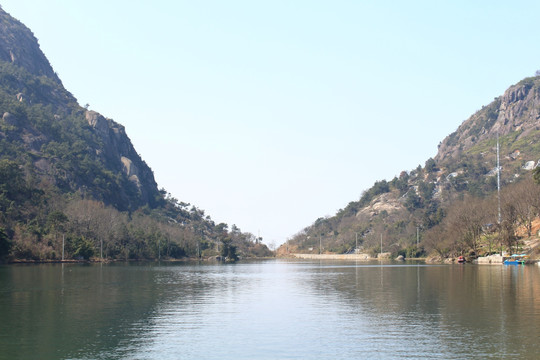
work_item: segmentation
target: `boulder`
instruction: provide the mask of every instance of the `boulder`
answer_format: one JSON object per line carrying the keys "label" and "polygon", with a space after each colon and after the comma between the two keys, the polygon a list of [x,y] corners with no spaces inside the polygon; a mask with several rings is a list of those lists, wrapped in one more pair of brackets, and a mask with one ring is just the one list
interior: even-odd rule
{"label": "boulder", "polygon": [[18,121],[16,117],[10,113],[9,112],[5,112],[2,117],[2,120],[8,125],[14,126],[18,126]]}
{"label": "boulder", "polygon": [[528,161],[528,163],[527,161],[523,167],[524,170],[529,170],[529,171],[534,169],[535,167],[535,161]]}
{"label": "boulder", "polygon": [[104,136],[108,135],[109,129],[109,125],[107,119],[100,114],[94,111],[87,111],[85,115],[86,119],[87,120],[89,125],[97,131],[100,135]]}

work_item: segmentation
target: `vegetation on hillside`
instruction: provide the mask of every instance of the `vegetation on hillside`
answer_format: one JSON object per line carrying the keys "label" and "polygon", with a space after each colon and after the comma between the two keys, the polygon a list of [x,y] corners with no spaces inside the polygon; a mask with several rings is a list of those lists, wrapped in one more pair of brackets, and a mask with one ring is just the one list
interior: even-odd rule
{"label": "vegetation on hillside", "polygon": [[[78,105],[75,99],[59,83],[45,76],[36,76],[13,64],[0,61],[0,260],[119,259],[156,259],[218,256],[228,250],[223,257],[233,261],[239,257],[271,256],[269,249],[254,235],[242,232],[234,225],[231,230],[227,224],[217,224],[200,209],[174,199],[164,190],[158,190],[150,170],[141,159],[137,165],[149,175],[138,184],[128,177],[117,154],[122,151],[110,147],[85,118],[86,110]],[[123,146],[133,152],[129,139],[125,137]]]}
{"label": "vegetation on hillside", "polygon": [[0,258],[32,260],[91,259],[173,259],[216,256],[220,254],[219,246],[225,242],[230,248],[235,247],[234,255],[243,257],[272,256],[267,247],[251,234],[242,232],[235,225],[230,232],[227,224],[216,224],[201,210],[187,204],[179,202],[161,190],[162,205],[152,209],[148,205],[131,212],[123,212],[100,201],[83,197],[80,193],[64,194],[57,188],[40,189],[31,187],[26,180],[23,172],[17,163],[5,159],[0,161]]}
{"label": "vegetation on hillside", "polygon": [[[476,113],[444,141],[437,157],[428,159],[424,164],[411,171],[404,171],[390,181],[380,180],[364,192],[358,201],[352,201],[332,217],[320,218],[291,238],[279,249],[279,253],[296,252],[313,252],[346,253],[355,251],[357,244],[360,250],[375,255],[381,251],[412,257],[434,255],[448,257],[489,253],[503,246],[505,251],[513,251],[524,245],[522,239],[536,234],[531,233],[531,218],[540,216],[540,211],[531,194],[540,189],[540,185],[533,184],[531,166],[537,166],[537,161],[540,157],[540,129],[537,122],[540,112],[537,99],[540,92],[540,77],[525,79]],[[500,223],[498,218],[497,193],[497,136],[499,140],[501,168],[500,172],[502,193]],[[536,178],[540,181],[538,166],[534,172]],[[528,195],[529,203],[520,197]]]}
{"label": "vegetation on hillside", "polygon": [[[132,210],[144,204],[135,186],[121,170],[120,164],[106,154],[102,141],[84,118],[85,110],[78,105],[59,84],[43,76],[36,77],[12,64],[0,62],[0,113],[11,121],[0,121],[0,150],[3,159],[9,159],[24,167],[27,177],[40,181],[47,181],[63,192],[83,191],[95,198],[122,210]],[[159,198],[156,188],[149,205],[155,207]]]}
{"label": "vegetation on hillside", "polygon": [[475,197],[469,194],[465,194],[448,206],[444,220],[439,225],[427,230],[422,244],[429,253],[436,254],[442,258],[454,257],[462,255],[474,257],[481,255],[506,252],[515,253],[528,250],[522,240],[533,236],[533,223],[540,215],[540,185],[534,182],[530,176],[520,181],[509,185],[501,191],[500,202],[500,218],[499,213],[498,197],[496,193],[486,197]]}

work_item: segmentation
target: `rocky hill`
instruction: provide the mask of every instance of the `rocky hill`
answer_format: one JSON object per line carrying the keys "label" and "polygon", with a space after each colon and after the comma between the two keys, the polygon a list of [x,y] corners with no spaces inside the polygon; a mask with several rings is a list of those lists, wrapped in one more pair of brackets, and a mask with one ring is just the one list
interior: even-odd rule
{"label": "rocky hill", "polygon": [[62,82],[53,70],[47,59],[40,49],[37,40],[31,31],[19,21],[13,18],[3,10],[0,5],[0,61],[11,63],[25,70],[35,76],[44,76],[59,84]]}
{"label": "rocky hill", "polygon": [[155,206],[159,192],[151,170],[136,152],[123,126],[92,111],[88,111],[78,105],[75,98],[64,89],[60,80],[41,51],[37,41],[31,31],[4,11],[0,9],[0,116],[2,116],[0,138],[3,145],[3,157],[25,164],[25,171],[60,188],[63,192],[79,192],[84,193],[122,210],[132,210],[143,205]]}
{"label": "rocky hill", "polygon": [[[540,95],[538,78],[527,78],[512,86],[500,97],[496,98],[493,102],[473,115],[467,120],[453,133],[446,138],[440,145],[435,161],[442,164],[453,161],[458,161],[461,155],[470,151],[480,144],[485,143],[496,138],[497,134],[501,137],[512,136],[512,144],[534,139],[531,135],[535,135],[540,128]],[[533,152],[528,156],[535,156],[538,154]],[[526,155],[521,153],[521,158]],[[539,160],[535,158],[530,160]]]}
{"label": "rocky hill", "polygon": [[[243,234],[235,225],[230,233],[226,224],[216,224],[201,210],[175,199],[164,190],[159,190],[152,171],[135,149],[122,125],[97,113],[80,106],[73,95],[65,89],[45,56],[31,31],[0,8],[0,258],[57,259],[61,256],[90,258],[98,253],[105,258],[152,258],[164,256],[177,257],[185,256],[218,255],[217,249],[229,249],[232,254],[238,249],[240,254],[245,256],[260,255],[267,256],[271,253],[251,234]],[[59,244],[60,232],[68,244]]]}
{"label": "rocky hill", "polygon": [[[392,180],[377,181],[373,187],[365,191],[359,200],[350,202],[346,208],[340,210],[332,217],[320,218],[297,234],[278,250],[282,254],[293,251],[318,253],[319,251],[341,253],[353,251],[358,241],[359,247],[374,254],[380,251],[382,238],[383,250],[415,257],[426,250],[430,230],[446,228],[449,217],[457,203],[467,197],[469,203],[476,203],[493,196],[497,189],[497,138],[500,145],[501,185],[503,189],[532,177],[533,172],[539,165],[540,151],[540,77],[527,78],[512,86],[501,96],[475,113],[440,143],[437,155],[415,169],[403,172]],[[482,221],[496,223],[493,217]],[[417,240],[421,246],[416,247]]]}

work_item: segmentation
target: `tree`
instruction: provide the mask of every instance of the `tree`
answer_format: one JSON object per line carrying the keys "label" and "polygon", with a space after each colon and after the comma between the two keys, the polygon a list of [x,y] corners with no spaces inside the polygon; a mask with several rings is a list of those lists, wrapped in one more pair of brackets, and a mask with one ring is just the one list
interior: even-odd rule
{"label": "tree", "polygon": [[17,195],[21,190],[25,189],[25,182],[22,171],[17,163],[3,158],[0,162],[0,193],[6,193],[11,199]]}
{"label": "tree", "polygon": [[483,225],[487,222],[489,211],[485,210],[486,206],[484,200],[470,196],[466,196],[461,200],[456,201],[448,210],[444,223],[447,231],[446,236],[455,239],[454,248],[458,250],[458,255],[463,255],[462,252],[468,248],[473,250],[477,254],[480,239],[483,233]]}
{"label": "tree", "polygon": [[12,217],[17,215],[18,213],[16,205],[30,199],[30,197],[22,171],[17,163],[3,158],[0,162],[0,213],[5,213],[1,215]]}
{"label": "tree", "polygon": [[73,257],[76,258],[81,258],[85,260],[87,260],[94,255],[94,249],[91,241],[90,241],[83,237],[79,237],[75,239],[74,246],[74,250]]}
{"label": "tree", "polygon": [[11,248],[11,241],[10,241],[8,236],[6,233],[4,228],[0,228],[0,258],[2,258],[8,255]]}
{"label": "tree", "polygon": [[452,242],[451,237],[449,237],[445,227],[442,224],[427,231],[424,237],[423,243],[427,251],[436,253],[442,258],[448,257],[450,250],[453,246]]}
{"label": "tree", "polygon": [[56,210],[48,214],[47,218],[47,222],[52,231],[64,231],[64,224],[68,222],[69,220],[67,216],[61,211]]}
{"label": "tree", "polygon": [[363,206],[367,205],[374,197],[381,194],[390,192],[390,187],[389,183],[385,180],[380,180],[382,181],[376,181],[374,185],[368,190],[363,192],[363,193],[359,201],[359,205]]}
{"label": "tree", "polygon": [[414,189],[412,189],[407,193],[407,198],[404,205],[408,210],[412,212],[416,209],[422,207],[422,201],[420,197],[419,197]]}
{"label": "tree", "polygon": [[509,187],[505,192],[511,193],[514,200],[514,204],[519,225],[524,226],[526,229],[528,237],[532,237],[532,222],[536,219],[540,212],[540,186],[534,182],[530,177],[520,182]]}
{"label": "tree", "polygon": [[425,169],[427,173],[431,173],[436,171],[437,169],[436,164],[433,158],[429,158],[426,162],[425,165]]}
{"label": "tree", "polygon": [[418,186],[418,190],[422,197],[426,202],[430,200],[431,200],[435,188],[435,184],[430,182],[427,183],[423,181],[419,181]]}
{"label": "tree", "polygon": [[540,184],[540,167],[538,166],[537,166],[534,171],[533,173],[533,177],[536,183],[539,184]]}
{"label": "tree", "polygon": [[58,237],[58,232],[65,233],[65,225],[69,220],[67,216],[61,211],[56,210],[49,213],[47,217],[47,224],[51,232],[54,232],[54,243],[53,247],[55,247],[63,256],[64,252],[64,243],[59,244]]}
{"label": "tree", "polygon": [[518,238],[516,234],[517,212],[515,207],[513,203],[509,202],[505,202],[501,208],[502,220],[500,226],[500,231],[501,241],[507,248],[511,253],[513,248],[517,249]]}
{"label": "tree", "polygon": [[227,237],[222,239],[221,256],[228,262],[235,262],[238,260],[238,256],[236,252],[236,246],[232,245],[232,239],[229,237]]}
{"label": "tree", "polygon": [[400,195],[402,195],[406,193],[409,187],[408,188],[409,175],[407,172],[403,171],[400,174],[399,178],[397,178],[397,177],[392,180],[392,184],[400,191]]}

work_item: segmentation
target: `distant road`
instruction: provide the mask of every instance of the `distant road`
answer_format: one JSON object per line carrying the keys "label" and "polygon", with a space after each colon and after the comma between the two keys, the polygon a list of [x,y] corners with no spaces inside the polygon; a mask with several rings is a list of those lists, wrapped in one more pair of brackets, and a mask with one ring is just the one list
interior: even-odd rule
{"label": "distant road", "polygon": [[290,255],[300,259],[326,260],[376,260],[376,259],[367,254],[302,254],[296,253]]}

